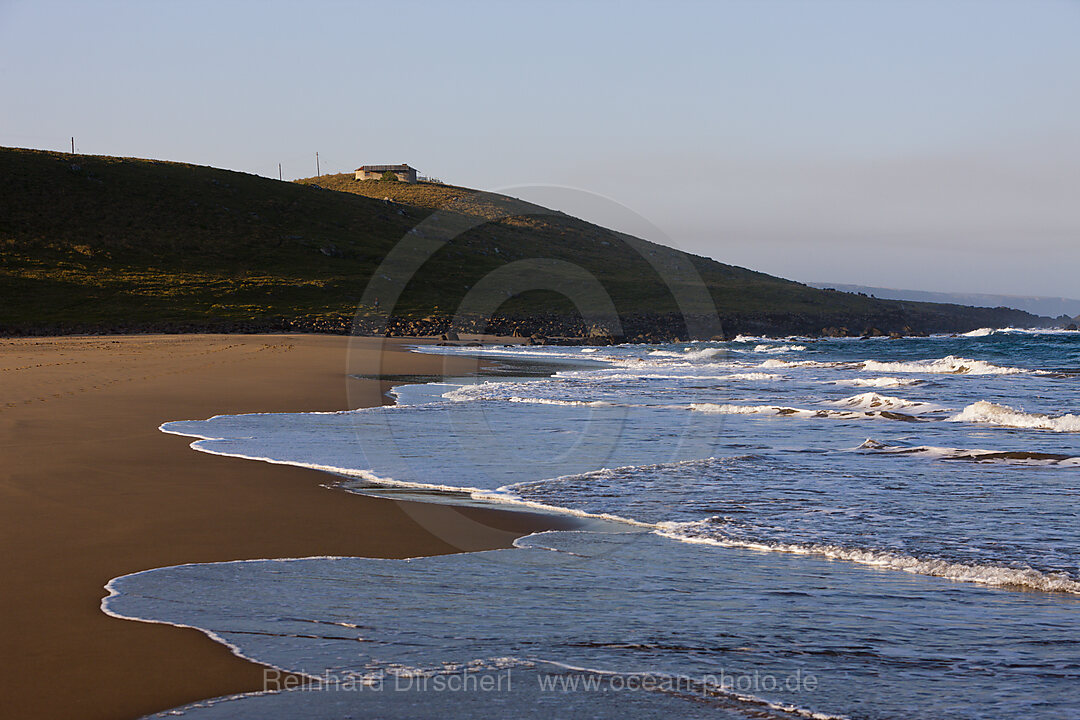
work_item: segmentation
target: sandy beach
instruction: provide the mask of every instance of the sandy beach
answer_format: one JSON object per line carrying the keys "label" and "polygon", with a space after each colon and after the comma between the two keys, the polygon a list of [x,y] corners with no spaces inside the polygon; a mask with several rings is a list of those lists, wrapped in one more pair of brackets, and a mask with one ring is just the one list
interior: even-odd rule
{"label": "sandy beach", "polygon": [[364,497],[322,487],[328,476],[310,470],[207,455],[189,449],[190,439],[161,433],[157,426],[169,420],[200,419],[223,413],[342,410],[385,402],[386,381],[347,378],[349,374],[465,374],[478,369],[475,360],[410,354],[391,341],[352,339],[332,336],[145,336],[13,339],[0,341],[0,447],[0,532],[5,552],[0,562],[6,586],[0,618],[3,647],[0,694],[5,717],[131,718],[209,697],[261,689],[263,668],[237,657],[198,631],[113,619],[99,611],[105,583],[119,575],[167,565],[253,558],[346,555],[394,558],[508,546],[517,535],[549,525],[547,518],[503,512],[404,503]]}

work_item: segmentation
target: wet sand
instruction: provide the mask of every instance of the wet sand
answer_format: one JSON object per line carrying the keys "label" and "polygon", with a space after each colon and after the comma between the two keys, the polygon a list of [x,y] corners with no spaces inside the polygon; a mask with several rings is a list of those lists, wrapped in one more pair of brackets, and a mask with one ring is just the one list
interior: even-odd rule
{"label": "wet sand", "polygon": [[187,446],[191,439],[162,433],[156,427],[169,420],[200,419],[223,413],[340,410],[383,403],[388,383],[373,379],[347,379],[349,374],[460,375],[476,371],[476,360],[409,354],[392,341],[309,335],[241,336],[214,335],[160,336],[0,339],[0,566],[5,587],[0,600],[0,716],[28,718],[131,718],[204,698],[261,689],[264,668],[239,658],[198,631],[110,618],[99,610],[105,583],[116,576],[164,565],[254,558],[347,555],[393,558],[505,547],[518,535],[555,525],[551,518],[499,511],[401,502],[363,497],[323,487],[329,477],[315,471],[198,453]]}

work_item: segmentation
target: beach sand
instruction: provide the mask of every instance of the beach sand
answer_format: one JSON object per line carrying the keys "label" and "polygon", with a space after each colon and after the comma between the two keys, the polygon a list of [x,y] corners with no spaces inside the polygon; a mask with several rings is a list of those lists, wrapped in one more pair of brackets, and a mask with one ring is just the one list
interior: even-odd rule
{"label": "beach sand", "polygon": [[116,576],[165,565],[255,558],[348,555],[392,558],[504,547],[521,534],[556,526],[551,517],[368,498],[322,487],[330,477],[316,471],[198,453],[188,447],[190,439],[159,432],[161,422],[227,413],[341,410],[385,402],[386,381],[347,378],[348,374],[466,374],[478,369],[475,360],[408,353],[392,341],[324,336],[149,335],[0,340],[0,527],[4,589],[0,609],[0,716],[27,718],[131,718],[209,697],[262,689],[263,668],[237,657],[196,630],[114,619],[99,610],[105,583]]}

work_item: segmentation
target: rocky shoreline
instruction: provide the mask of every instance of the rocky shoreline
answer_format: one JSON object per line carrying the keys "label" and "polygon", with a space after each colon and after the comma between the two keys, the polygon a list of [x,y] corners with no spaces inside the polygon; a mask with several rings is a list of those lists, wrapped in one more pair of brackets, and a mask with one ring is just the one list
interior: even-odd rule
{"label": "rocky shoreline", "polygon": [[675,313],[626,315],[615,321],[586,323],[579,317],[552,313],[486,318],[456,318],[434,315],[421,318],[387,317],[371,313],[354,315],[326,315],[290,318],[262,318],[242,320],[210,319],[181,322],[170,321],[115,324],[44,324],[0,326],[0,337],[79,335],[227,333],[232,334],[297,333],[400,337],[440,337],[451,342],[460,334],[482,334],[523,338],[535,344],[568,344],[665,343],[683,340],[729,340],[739,335],[775,337],[898,337],[967,332],[986,327],[1070,327],[1069,318],[1049,319],[1006,308],[969,308],[923,305],[911,311],[869,316],[782,314],[759,313],[709,317],[683,316]]}

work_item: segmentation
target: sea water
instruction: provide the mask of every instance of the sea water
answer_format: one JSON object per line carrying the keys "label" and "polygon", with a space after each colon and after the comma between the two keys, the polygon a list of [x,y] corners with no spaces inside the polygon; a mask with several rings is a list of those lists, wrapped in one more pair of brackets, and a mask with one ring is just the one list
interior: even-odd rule
{"label": "sea water", "polygon": [[322,469],[344,491],[516,507],[593,518],[583,530],[543,533],[520,539],[514,549],[402,561],[355,558],[274,559],[153,569],[113,580],[103,608],[113,615],[200,628],[249,658],[312,678],[306,689],[290,688],[268,669],[268,693],[207,701],[172,712],[197,717],[621,717],[1080,718],[1080,333],[1007,330],[960,337],[853,340],[739,338],[732,342],[602,347],[437,348],[437,352],[480,353],[498,362],[549,363],[551,376],[456,379],[396,388],[398,405],[340,413],[262,414],[167,422],[163,431],[195,437],[197,450]]}

